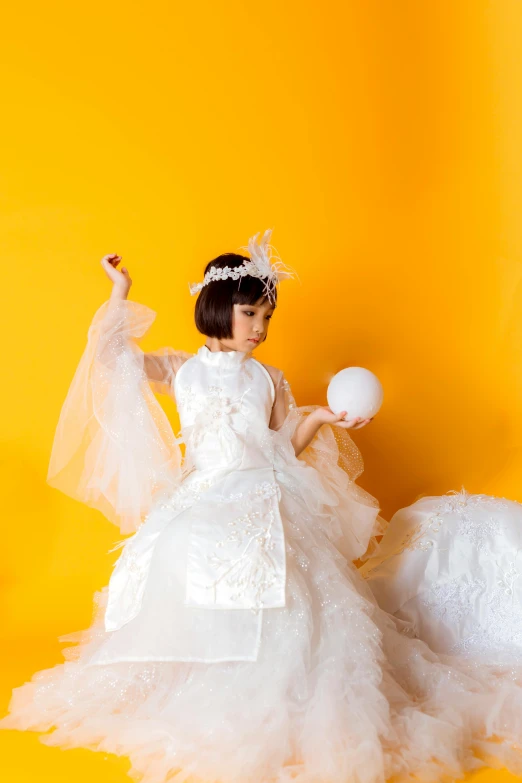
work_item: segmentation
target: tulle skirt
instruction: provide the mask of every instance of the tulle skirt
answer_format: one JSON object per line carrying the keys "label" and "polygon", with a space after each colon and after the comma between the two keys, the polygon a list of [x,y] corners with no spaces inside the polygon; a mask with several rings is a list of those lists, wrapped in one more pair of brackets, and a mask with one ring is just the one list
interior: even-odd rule
{"label": "tulle skirt", "polygon": [[[76,638],[77,645],[64,649],[64,663],[36,673],[30,681],[14,689],[9,714],[0,721],[0,727],[39,731],[42,743],[65,748],[84,747],[130,757],[130,776],[145,783],[193,781],[211,783],[348,783],[381,783],[389,779],[439,782],[485,766],[503,767],[522,775],[522,669],[490,666],[434,653],[420,640],[411,638],[402,622],[378,607],[372,592],[353,564],[343,557],[318,520],[297,518],[290,496],[283,491],[281,513],[285,529],[287,562],[286,606],[264,610],[258,660],[221,662],[126,660],[94,665],[92,660],[131,625],[110,633],[103,628],[109,588],[96,593],[93,624]],[[166,527],[157,544],[146,591],[162,585],[162,565],[181,557],[180,540]],[[155,620],[168,626],[172,621],[166,608]],[[184,515],[175,521],[182,536]],[[145,632],[136,625],[134,638]]]}

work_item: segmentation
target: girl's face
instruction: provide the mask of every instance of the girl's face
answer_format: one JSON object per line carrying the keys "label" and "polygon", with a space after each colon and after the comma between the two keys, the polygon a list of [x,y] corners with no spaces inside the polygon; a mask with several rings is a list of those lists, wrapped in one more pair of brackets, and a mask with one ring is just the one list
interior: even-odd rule
{"label": "girl's face", "polygon": [[255,304],[233,304],[232,323],[233,338],[219,341],[229,350],[252,351],[266,339],[269,323],[276,306],[268,300],[263,301],[261,297]]}
{"label": "girl's face", "polygon": [[272,317],[275,307],[269,300],[261,297],[254,305],[234,305],[232,313],[232,330],[233,338],[229,342],[234,343],[232,350],[239,351],[250,351],[254,350],[265,340],[268,333],[268,326]]}

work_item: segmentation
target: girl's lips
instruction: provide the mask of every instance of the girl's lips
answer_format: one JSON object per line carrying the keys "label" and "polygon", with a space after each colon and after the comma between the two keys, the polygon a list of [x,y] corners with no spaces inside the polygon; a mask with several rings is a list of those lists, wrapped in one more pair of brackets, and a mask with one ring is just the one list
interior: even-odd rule
{"label": "girl's lips", "polygon": [[249,338],[248,337],[249,341],[253,342],[257,344],[259,341],[259,339]]}

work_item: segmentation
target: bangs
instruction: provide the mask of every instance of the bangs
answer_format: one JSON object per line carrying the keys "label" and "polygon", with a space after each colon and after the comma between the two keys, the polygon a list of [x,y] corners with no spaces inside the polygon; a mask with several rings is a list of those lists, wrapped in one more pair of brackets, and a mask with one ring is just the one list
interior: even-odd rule
{"label": "bangs", "polygon": [[[208,337],[215,337],[219,339],[232,338],[232,314],[234,305],[255,305],[260,299],[263,304],[267,301],[275,308],[277,299],[277,290],[274,291],[274,295],[271,301],[265,292],[265,280],[255,277],[247,275],[235,279],[229,277],[223,280],[213,280],[203,287],[199,294],[195,308],[195,321],[197,330]],[[205,274],[211,266],[219,268],[227,267],[236,268],[242,265],[244,260],[249,258],[235,254],[226,253],[215,259],[206,266]]]}
{"label": "bangs", "polygon": [[[262,279],[247,275],[237,281],[237,287],[232,294],[232,305],[237,304],[241,305],[246,304],[253,305],[261,299],[260,304],[263,304],[270,299],[264,291],[266,285]],[[278,292],[274,292],[274,298],[271,302],[275,307]]]}

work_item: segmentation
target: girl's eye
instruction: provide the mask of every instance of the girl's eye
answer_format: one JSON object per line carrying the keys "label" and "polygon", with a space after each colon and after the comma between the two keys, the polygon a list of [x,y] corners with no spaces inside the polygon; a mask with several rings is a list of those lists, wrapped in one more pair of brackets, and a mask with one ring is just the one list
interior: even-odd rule
{"label": "girl's eye", "polygon": [[[243,311],[245,315],[250,316],[256,314],[252,311]],[[265,317],[269,320],[272,318],[272,315],[269,315]]]}

